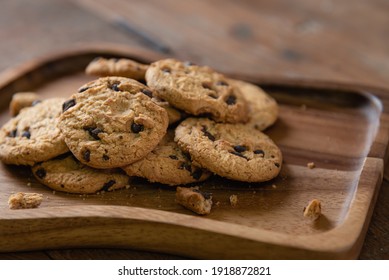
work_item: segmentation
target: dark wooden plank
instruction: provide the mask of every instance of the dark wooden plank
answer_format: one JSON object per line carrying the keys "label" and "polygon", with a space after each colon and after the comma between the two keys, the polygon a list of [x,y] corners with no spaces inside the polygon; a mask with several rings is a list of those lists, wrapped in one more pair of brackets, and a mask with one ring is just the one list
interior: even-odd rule
{"label": "dark wooden plank", "polygon": [[34,252],[27,252],[7,253],[0,253],[0,260],[44,260],[51,259],[49,255],[46,253],[42,251],[38,251]]}
{"label": "dark wooden plank", "polygon": [[351,82],[356,81],[379,86],[388,86],[389,68],[388,60],[389,32],[388,6],[382,1],[356,1],[324,2],[319,5],[314,2],[304,0],[292,1],[283,0],[269,1],[204,1],[180,1],[170,0],[164,1],[152,0],[148,1],[136,0],[129,2],[122,0],[113,0],[108,2],[103,0],[82,0],[77,2],[100,15],[113,25],[119,17],[133,28],[147,34],[162,44],[169,47],[177,57],[209,65],[226,72],[238,71],[242,74],[272,75],[290,77],[320,78],[324,80],[347,81]]}
{"label": "dark wooden plank", "polygon": [[57,260],[136,260],[140,259],[147,260],[174,260],[183,259],[182,257],[165,254],[147,252],[143,251],[130,250],[118,249],[68,249],[64,250],[50,250],[46,251],[50,258]]}

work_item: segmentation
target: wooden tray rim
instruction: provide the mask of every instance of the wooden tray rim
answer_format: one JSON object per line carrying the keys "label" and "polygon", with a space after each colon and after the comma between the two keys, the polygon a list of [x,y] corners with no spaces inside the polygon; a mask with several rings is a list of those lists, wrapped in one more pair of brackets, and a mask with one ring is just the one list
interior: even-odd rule
{"label": "wooden tray rim", "polygon": [[[261,244],[270,244],[288,247],[301,250],[322,252],[324,257],[335,258],[345,256],[354,258],[360,251],[355,245],[359,239],[364,237],[383,175],[384,162],[386,158],[387,143],[385,143],[385,156],[373,157],[367,157],[365,161],[355,195],[344,223],[326,232],[309,235],[294,235],[292,242],[289,234],[254,228],[182,214],[150,209],[124,206],[70,206],[43,208],[25,211],[0,210],[0,236],[17,236],[18,232],[14,232],[12,228],[8,228],[10,221],[18,221],[24,223],[30,220],[42,219],[42,225],[51,219],[62,218],[69,218],[88,219],[95,217],[97,223],[107,218],[122,219],[142,227],[142,222],[157,224],[163,223],[172,226],[172,230],[176,227],[183,227],[197,231],[205,231],[211,234],[215,233],[225,236],[231,236],[240,239],[245,239],[257,242]],[[23,64],[17,67],[8,70],[0,74],[0,89],[14,82],[17,78],[33,71],[39,67],[60,59],[80,56],[90,53],[96,53],[102,55],[119,55],[144,60],[153,60],[160,59],[162,55],[139,49],[130,48],[123,46],[106,44],[97,46],[86,46],[67,51],[49,55]],[[321,88],[340,89],[348,89],[353,90],[360,89],[372,92],[377,91],[386,92],[385,89],[361,85],[352,85],[321,81],[288,79],[277,77],[246,77],[247,80],[265,84],[298,85]],[[358,209],[358,205],[371,205],[362,214]],[[53,215],[49,209],[60,209],[60,215]],[[367,188],[373,188],[373,192],[367,195],[362,191]],[[189,256],[202,257],[200,253]],[[136,244],[132,242],[128,242],[129,247]],[[6,246],[0,246],[0,251],[8,247]],[[350,227],[353,234],[350,237]],[[340,237],[343,241],[338,243]],[[318,237],[322,242],[318,243]],[[80,215],[80,210],[84,214]],[[156,226],[156,235],[158,231]]]}

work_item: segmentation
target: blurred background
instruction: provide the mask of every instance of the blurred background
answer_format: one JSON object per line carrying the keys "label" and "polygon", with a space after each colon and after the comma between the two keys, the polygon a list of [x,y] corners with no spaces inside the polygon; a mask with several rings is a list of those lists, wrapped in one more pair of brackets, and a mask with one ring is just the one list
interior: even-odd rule
{"label": "blurred background", "polygon": [[220,71],[254,75],[296,77],[363,83],[371,85],[389,87],[389,1],[385,0],[320,0],[316,1],[302,0],[282,0],[264,1],[244,0],[240,1],[224,0],[190,0],[184,1],[170,0],[35,0],[2,0],[0,15],[0,70],[22,63],[29,59],[61,50],[66,50],[73,46],[87,43],[100,44],[122,44],[132,47],[144,48],[170,56],[212,66]]}
{"label": "blurred background", "polygon": [[[144,49],[169,57],[173,57],[211,66],[219,71],[252,76],[315,79],[325,81],[335,81],[389,88],[389,0],[319,0],[315,1],[303,0],[256,0],[189,0],[185,1],[173,0],[24,0],[1,0],[0,19],[0,71],[22,64],[27,61],[79,46],[93,45],[118,44],[129,48]],[[388,259],[389,230],[388,203],[389,196],[388,183],[383,185],[360,258],[365,259]],[[52,258],[56,259],[111,258],[122,259],[141,258],[169,258],[165,255],[140,253],[128,250],[92,250],[53,250],[42,253],[0,254],[0,258]]]}

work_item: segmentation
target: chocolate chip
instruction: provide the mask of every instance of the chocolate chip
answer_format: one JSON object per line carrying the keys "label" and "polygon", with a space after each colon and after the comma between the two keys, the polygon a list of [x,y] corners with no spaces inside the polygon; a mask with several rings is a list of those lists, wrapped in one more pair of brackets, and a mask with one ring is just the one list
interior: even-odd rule
{"label": "chocolate chip", "polygon": [[34,100],[31,105],[32,106],[34,106],[42,102],[41,100]]}
{"label": "chocolate chip", "polygon": [[66,111],[70,108],[76,105],[76,101],[75,99],[72,99],[65,101],[62,106],[62,111],[64,112]]}
{"label": "chocolate chip", "polygon": [[201,194],[204,198],[205,199],[211,199],[212,195],[212,193],[202,192],[201,191],[197,189],[193,189],[193,193],[194,192]]}
{"label": "chocolate chip", "polygon": [[83,87],[79,89],[78,92],[80,93],[85,91],[89,89],[89,87]]}
{"label": "chocolate chip", "polygon": [[237,145],[233,147],[236,152],[241,153],[247,150],[247,147],[239,145]]}
{"label": "chocolate chip", "polygon": [[70,152],[68,152],[57,156],[54,158],[52,159],[57,160],[62,160],[70,156],[74,157],[72,153]]}
{"label": "chocolate chip", "polygon": [[212,90],[212,86],[208,83],[204,82],[203,81],[202,86],[205,90],[206,89]]}
{"label": "chocolate chip", "polygon": [[119,86],[118,88],[119,84],[120,83],[115,83],[111,85],[110,88],[115,91],[120,91]]}
{"label": "chocolate chip", "polygon": [[256,154],[260,154],[264,156],[265,154],[263,150],[257,149],[253,151],[255,155]]}
{"label": "chocolate chip", "polygon": [[191,175],[195,180],[199,180],[201,177],[203,173],[202,169],[198,169],[200,168],[196,169],[193,173],[192,171]]}
{"label": "chocolate chip", "polygon": [[169,158],[176,160],[178,160],[178,157],[175,155],[169,155]]}
{"label": "chocolate chip", "polygon": [[21,137],[27,137],[25,138],[30,139],[31,135],[29,131],[23,131]]}
{"label": "chocolate chip", "polygon": [[165,67],[161,69],[164,73],[169,73],[167,74],[171,73],[171,69],[166,67]]}
{"label": "chocolate chip", "polygon": [[87,162],[91,161],[90,160],[90,152],[91,154],[90,149],[89,151],[88,149],[84,151],[83,155],[83,159]]}
{"label": "chocolate chip", "polygon": [[278,163],[274,163],[274,164],[278,169],[280,166],[280,164]]}
{"label": "chocolate chip", "polygon": [[138,133],[144,130],[144,126],[141,124],[132,123],[131,127],[131,131],[134,133]]}
{"label": "chocolate chip", "polygon": [[190,164],[185,162],[182,162],[179,168],[179,169],[183,170],[184,169],[190,172],[192,171],[192,169]]}
{"label": "chocolate chip", "polygon": [[247,160],[248,160],[248,158],[240,153],[234,151],[230,151],[231,154],[244,158]]}
{"label": "chocolate chip", "polygon": [[8,133],[8,137],[12,137],[13,138],[17,136],[17,129],[15,129],[13,130]]}
{"label": "chocolate chip", "polygon": [[111,180],[107,182],[103,185],[103,186],[101,190],[102,191],[109,191],[109,188],[113,186],[116,182],[115,180]]}
{"label": "chocolate chip", "polygon": [[84,130],[87,130],[92,137],[97,140],[100,140],[100,136],[99,138],[98,134],[103,132],[104,131],[99,128],[93,127],[85,127]]}
{"label": "chocolate chip", "polygon": [[44,168],[40,168],[36,170],[35,174],[38,178],[43,179],[46,175],[46,170]]}
{"label": "chocolate chip", "polygon": [[206,126],[202,126],[202,130],[203,134],[207,137],[212,141],[215,141],[216,140],[215,136],[210,133],[207,131],[207,127]]}
{"label": "chocolate chip", "polygon": [[103,156],[103,160],[107,161],[108,160],[110,159],[108,155],[104,154]]}
{"label": "chocolate chip", "polygon": [[223,81],[218,81],[216,84],[216,85],[221,86],[228,86],[229,84],[227,82]]}
{"label": "chocolate chip", "polygon": [[201,193],[205,199],[211,199],[212,195],[212,193],[202,192]]}
{"label": "chocolate chip", "polygon": [[152,96],[152,91],[147,89],[143,89],[140,91],[149,97],[152,98],[153,94]]}
{"label": "chocolate chip", "polygon": [[229,95],[225,102],[229,105],[233,105],[236,104],[236,96],[233,95]]}

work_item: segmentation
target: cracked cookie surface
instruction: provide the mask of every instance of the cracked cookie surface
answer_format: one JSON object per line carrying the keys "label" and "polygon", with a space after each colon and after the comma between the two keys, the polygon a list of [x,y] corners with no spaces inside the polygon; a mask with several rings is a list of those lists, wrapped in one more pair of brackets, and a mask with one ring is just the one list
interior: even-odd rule
{"label": "cracked cookie surface", "polygon": [[266,135],[261,132],[243,124],[229,124],[217,123],[211,120],[204,118],[189,118],[180,123],[175,130],[175,140],[182,149],[189,153],[194,163],[215,173],[221,176],[234,180],[249,182],[260,182],[267,181],[275,177],[279,174],[282,163],[282,155],[280,150],[272,140]]}
{"label": "cracked cookie surface", "polygon": [[174,130],[169,130],[157,147],[144,158],[134,163],[123,168],[129,176],[136,176],[145,178],[152,182],[156,182],[169,185],[187,184],[206,180],[211,174],[210,172],[202,168],[193,165],[188,155],[182,152],[174,140]]}
{"label": "cracked cookie surface", "polygon": [[211,118],[219,122],[226,122],[231,123],[244,122],[248,120],[247,104],[239,89],[228,82],[227,78],[208,67],[204,66],[199,66],[183,62],[173,59],[166,59],[152,63],[146,72],[146,81],[148,86],[161,98],[169,102],[171,105],[188,113],[196,116],[205,114]]}
{"label": "cracked cookie surface", "polygon": [[71,193],[84,194],[91,194],[100,191],[110,191],[124,187],[129,184],[129,177],[116,169],[103,169],[105,170],[91,168],[79,162],[71,153],[68,153],[51,160],[37,164],[32,167],[32,172],[38,181],[54,190]]}
{"label": "cracked cookie surface", "polygon": [[166,133],[168,122],[168,118],[166,110],[154,103],[146,93],[149,89],[144,85],[134,80],[120,77],[105,77],[89,83],[80,88],[79,92],[63,103],[63,112],[59,119],[58,126],[63,134],[67,145],[78,160],[89,166],[97,168],[109,168],[125,166],[139,160],[152,151]]}
{"label": "cracked cookie surface", "polygon": [[145,73],[149,65],[139,63],[133,60],[125,58],[108,58],[98,57],[91,61],[88,65],[85,70],[86,74],[91,75],[103,77],[106,76],[118,76],[130,78],[137,80],[145,80]]}
{"label": "cracked cookie surface", "polygon": [[238,87],[246,100],[248,104],[249,114],[249,120],[246,125],[250,126],[257,130],[262,131],[274,124],[278,118],[278,114],[279,110],[277,102],[268,94],[259,87],[253,84],[247,82],[236,80],[229,80],[237,87]]}
{"label": "cracked cookie surface", "polygon": [[38,162],[48,160],[56,156],[67,152],[68,148],[64,142],[64,138],[57,127],[58,119],[62,110],[61,106],[66,99],[60,98],[50,98],[42,101],[31,107],[23,108],[18,115],[4,124],[0,131],[0,158],[5,164],[26,165],[32,165]]}

